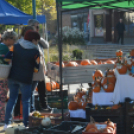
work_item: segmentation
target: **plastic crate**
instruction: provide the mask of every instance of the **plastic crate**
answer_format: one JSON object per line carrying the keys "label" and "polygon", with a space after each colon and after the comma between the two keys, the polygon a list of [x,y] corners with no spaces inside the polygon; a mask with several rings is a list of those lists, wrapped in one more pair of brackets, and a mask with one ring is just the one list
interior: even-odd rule
{"label": "plastic crate", "polygon": [[[62,121],[62,114],[56,114],[46,113],[42,113],[43,116],[47,116],[50,117],[51,121],[51,124],[56,125],[61,123]],[[41,123],[42,119],[40,118],[35,117],[31,116],[29,116],[29,127],[36,127],[41,125]],[[65,121],[69,121],[70,119],[69,114],[68,113],[64,113],[64,119]]]}
{"label": "plastic crate", "polygon": [[[48,104],[51,108],[55,108],[62,109],[62,101],[61,97],[57,96],[47,96],[46,99],[48,103]],[[68,109],[68,96],[64,96],[63,99],[63,109]]]}
{"label": "plastic crate", "polygon": [[[113,133],[93,133],[85,132],[85,130],[82,131],[82,134],[116,134],[117,132],[116,133],[117,127],[116,129],[116,124],[114,124],[115,126]],[[103,124],[104,124],[104,123],[103,122]]]}
{"label": "plastic crate", "polygon": [[126,115],[134,115],[134,103],[125,102],[127,103],[125,103],[126,105]]}
{"label": "plastic crate", "polygon": [[130,116],[128,116],[130,115],[126,116],[126,134],[134,134],[134,115]]}
{"label": "plastic crate", "polygon": [[[81,134],[83,129],[87,126],[88,123],[86,122],[78,122],[66,121],[68,122],[64,121],[61,123],[61,124],[51,128],[47,129],[44,130],[44,134]],[[82,126],[82,128],[74,132],[71,131],[77,126]]]}

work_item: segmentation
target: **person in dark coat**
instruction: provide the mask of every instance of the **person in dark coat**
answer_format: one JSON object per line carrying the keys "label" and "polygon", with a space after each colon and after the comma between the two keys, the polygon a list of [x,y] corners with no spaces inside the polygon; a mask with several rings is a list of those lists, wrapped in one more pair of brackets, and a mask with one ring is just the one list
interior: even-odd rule
{"label": "person in dark coat", "polygon": [[121,43],[123,46],[124,42],[124,36],[125,26],[122,20],[123,19],[120,19],[116,26],[116,30],[118,31],[118,41],[117,39],[118,43],[118,45],[121,38]]}

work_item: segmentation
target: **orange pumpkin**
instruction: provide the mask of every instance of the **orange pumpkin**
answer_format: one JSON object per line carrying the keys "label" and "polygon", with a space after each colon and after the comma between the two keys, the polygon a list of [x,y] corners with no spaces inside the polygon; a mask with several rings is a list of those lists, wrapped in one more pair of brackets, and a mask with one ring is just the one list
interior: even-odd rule
{"label": "orange pumpkin", "polygon": [[70,103],[69,101],[68,108],[70,110],[77,110],[79,106],[77,102],[73,101],[71,101]]}
{"label": "orange pumpkin", "polygon": [[96,84],[93,88],[93,92],[100,92],[101,88],[101,86],[100,85],[96,83]]}
{"label": "orange pumpkin", "polygon": [[47,91],[50,91],[56,89],[56,83],[52,81],[51,83],[49,82],[46,83],[46,87]]}
{"label": "orange pumpkin", "polygon": [[104,63],[101,61],[98,62],[99,65]]}
{"label": "orange pumpkin", "polygon": [[121,107],[121,105],[117,104],[115,105],[114,106],[113,104],[112,109],[117,109]]}
{"label": "orange pumpkin", "polygon": [[89,128],[87,132],[90,133],[98,133],[100,131],[98,129],[94,128],[90,128],[90,130]]}
{"label": "orange pumpkin", "polygon": [[84,91],[80,91],[76,93],[76,97],[77,96],[80,98],[82,98],[83,95],[86,95],[86,92]]}
{"label": "orange pumpkin", "polygon": [[104,91],[107,92],[113,92],[114,90],[114,84],[113,83],[109,83],[108,79],[107,78],[107,83],[104,85],[103,86]]}
{"label": "orange pumpkin", "polygon": [[65,67],[75,67],[79,65],[75,62],[71,61],[68,63],[67,63]]}
{"label": "orange pumpkin", "polygon": [[98,63],[94,60],[92,60],[90,61],[92,65],[97,65]]}
{"label": "orange pumpkin", "polygon": [[123,64],[119,67],[117,67],[117,69],[120,75],[121,74],[126,74],[127,72],[127,66]]}
{"label": "orange pumpkin", "polygon": [[109,76],[116,76],[114,74],[114,70],[109,70],[109,69],[106,71],[108,77]]}
{"label": "orange pumpkin", "polygon": [[123,53],[121,50],[117,50],[116,52],[116,56],[119,57],[120,57],[124,54]]}
{"label": "orange pumpkin", "polygon": [[60,84],[58,83],[56,83],[56,89],[60,89]]}
{"label": "orange pumpkin", "polygon": [[115,76],[109,77],[105,76],[107,77],[103,77],[101,81],[101,85],[103,86],[107,83],[107,79],[111,84],[112,82],[115,86],[116,78]]}
{"label": "orange pumpkin", "polygon": [[87,59],[83,60],[82,60],[80,64],[83,65],[91,65],[90,61]]}
{"label": "orange pumpkin", "polygon": [[88,124],[85,129],[86,133],[87,132],[91,129],[93,128],[97,130],[97,128],[95,124],[96,123],[88,123]]}
{"label": "orange pumpkin", "polygon": [[130,56],[134,56],[134,50],[133,48],[130,52]]}
{"label": "orange pumpkin", "polygon": [[[59,62],[54,63],[58,66],[59,66]],[[62,61],[62,67],[64,67],[64,63]]]}
{"label": "orange pumpkin", "polygon": [[109,64],[115,64],[115,62],[111,60],[107,60],[106,63]]}
{"label": "orange pumpkin", "polygon": [[94,71],[92,77],[94,81],[96,76],[97,79],[99,77],[103,77],[103,74],[101,70],[96,70]]}
{"label": "orange pumpkin", "polygon": [[93,88],[96,84],[96,83],[100,85],[101,87],[101,79],[95,78],[95,80],[96,81],[92,82],[92,86]]}

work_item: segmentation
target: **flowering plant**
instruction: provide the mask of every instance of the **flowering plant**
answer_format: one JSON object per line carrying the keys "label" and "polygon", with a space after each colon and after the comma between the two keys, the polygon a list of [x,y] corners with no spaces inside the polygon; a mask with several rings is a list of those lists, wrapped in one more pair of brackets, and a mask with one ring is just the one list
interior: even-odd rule
{"label": "flowering plant", "polygon": [[[66,26],[62,28],[62,42],[63,44],[76,45],[85,45],[85,42],[83,37],[84,33],[85,32],[81,32],[78,28],[71,28],[67,26]],[[58,40],[58,33],[56,33],[55,38],[57,42]]]}

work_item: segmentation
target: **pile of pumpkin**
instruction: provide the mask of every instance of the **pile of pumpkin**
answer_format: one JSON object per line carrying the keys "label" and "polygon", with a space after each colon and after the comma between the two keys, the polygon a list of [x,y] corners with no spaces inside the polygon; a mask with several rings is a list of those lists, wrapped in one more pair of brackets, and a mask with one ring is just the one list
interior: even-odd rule
{"label": "pile of pumpkin", "polygon": [[97,133],[101,134],[99,133],[107,133],[114,134],[116,131],[116,127],[114,123],[108,119],[108,121],[103,122],[105,123],[100,123],[93,121],[95,120],[90,117],[90,123],[88,123],[88,124],[84,131],[83,130],[83,134]]}
{"label": "pile of pumpkin", "polygon": [[109,70],[109,69],[104,73],[107,75],[104,76],[102,71],[100,70],[95,70],[93,73],[92,77],[94,81],[92,82],[92,86],[93,92],[100,92],[101,88],[103,88],[105,92],[113,92],[114,90],[116,79],[115,75],[114,74],[114,70]]}
{"label": "pile of pumpkin", "polygon": [[[62,62],[62,67],[73,67],[80,66],[93,65],[107,64],[112,64],[116,63],[112,60],[108,60],[104,62],[100,61],[98,62],[94,60],[85,59],[81,61],[79,65],[76,61],[70,61],[67,63]],[[58,66],[59,66],[59,62],[54,63]]]}
{"label": "pile of pumpkin", "polygon": [[68,109],[70,110],[74,110],[81,109],[85,110],[86,107],[89,102],[89,95],[86,93],[89,93],[85,90],[87,89],[82,88],[80,89],[78,89],[75,96],[74,97],[74,101],[70,101],[68,104]]}
{"label": "pile of pumpkin", "polygon": [[[53,81],[49,82],[46,82],[46,89],[48,92],[52,92],[51,91],[56,89],[60,89],[60,84]],[[38,91],[38,89],[35,90]]]}
{"label": "pile of pumpkin", "polygon": [[117,59],[115,63],[115,68],[118,70],[119,74],[126,74],[128,70],[129,72],[130,70],[129,76],[130,74],[133,78],[134,76],[134,48],[132,51],[131,49],[129,56],[124,58],[123,57],[123,52],[120,50],[119,49],[116,53]]}

